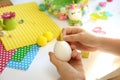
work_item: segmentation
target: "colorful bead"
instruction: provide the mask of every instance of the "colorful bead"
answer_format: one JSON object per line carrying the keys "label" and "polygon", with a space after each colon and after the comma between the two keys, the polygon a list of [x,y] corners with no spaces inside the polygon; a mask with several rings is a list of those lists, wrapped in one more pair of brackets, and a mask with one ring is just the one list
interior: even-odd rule
{"label": "colorful bead", "polygon": [[107,2],[112,2],[114,0],[107,0]]}
{"label": "colorful bead", "polygon": [[46,9],[46,8],[45,4],[39,4],[39,8],[41,11],[45,11]]}
{"label": "colorful bead", "polygon": [[98,11],[99,11],[103,8],[101,6],[97,6],[96,9]]}
{"label": "colorful bead", "polygon": [[66,20],[67,18],[68,17],[64,14],[60,14],[59,17],[60,20]]}
{"label": "colorful bead", "polygon": [[106,2],[101,2],[100,1],[99,6],[104,7],[106,6]]}
{"label": "colorful bead", "polygon": [[96,13],[92,13],[90,16],[92,20],[96,20],[100,19],[100,16]]}
{"label": "colorful bead", "polygon": [[20,24],[24,23],[24,21],[25,20],[21,19],[17,22]]}

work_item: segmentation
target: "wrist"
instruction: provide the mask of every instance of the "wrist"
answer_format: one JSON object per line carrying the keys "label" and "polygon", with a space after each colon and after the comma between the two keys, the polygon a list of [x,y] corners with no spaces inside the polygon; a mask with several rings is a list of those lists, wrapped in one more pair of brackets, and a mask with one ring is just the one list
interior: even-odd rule
{"label": "wrist", "polygon": [[96,36],[94,45],[95,45],[96,48],[99,48],[101,43],[101,37],[97,36]]}
{"label": "wrist", "polygon": [[82,73],[80,72],[76,77],[76,79],[74,80],[86,80],[85,77],[85,75],[83,71]]}
{"label": "wrist", "polygon": [[104,47],[103,44],[105,44],[105,38],[103,37],[98,36],[97,35],[96,39],[95,43],[96,41],[95,45],[98,50],[104,49],[102,48]]}
{"label": "wrist", "polygon": [[89,42],[91,47],[99,48],[101,41],[101,37],[94,35],[91,36],[91,41]]}

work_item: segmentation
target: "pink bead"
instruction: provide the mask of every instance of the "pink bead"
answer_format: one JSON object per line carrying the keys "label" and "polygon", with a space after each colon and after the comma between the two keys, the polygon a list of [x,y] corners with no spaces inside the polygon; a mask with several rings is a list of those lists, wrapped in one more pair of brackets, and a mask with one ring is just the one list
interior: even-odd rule
{"label": "pink bead", "polygon": [[67,16],[63,14],[62,13],[59,17],[60,20],[66,20],[67,18]]}
{"label": "pink bead", "polygon": [[101,2],[100,1],[99,6],[104,7],[106,6],[106,2]]}

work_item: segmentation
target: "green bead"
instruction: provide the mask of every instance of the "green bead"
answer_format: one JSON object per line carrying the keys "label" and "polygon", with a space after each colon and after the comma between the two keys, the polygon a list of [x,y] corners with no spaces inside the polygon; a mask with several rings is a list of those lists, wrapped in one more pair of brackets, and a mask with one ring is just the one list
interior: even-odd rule
{"label": "green bead", "polygon": [[47,8],[45,4],[39,4],[39,8],[41,11],[45,11]]}
{"label": "green bead", "polygon": [[24,23],[24,21],[25,20],[21,19],[17,22],[20,24]]}
{"label": "green bead", "polygon": [[101,6],[97,6],[96,9],[98,11],[99,11],[103,8]]}

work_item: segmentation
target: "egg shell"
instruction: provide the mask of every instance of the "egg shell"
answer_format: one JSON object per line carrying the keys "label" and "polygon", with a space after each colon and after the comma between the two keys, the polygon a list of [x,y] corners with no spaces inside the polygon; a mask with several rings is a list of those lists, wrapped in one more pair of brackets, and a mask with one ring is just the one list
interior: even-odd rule
{"label": "egg shell", "polygon": [[71,57],[72,50],[69,44],[65,41],[57,41],[54,47],[54,52],[56,57],[61,60],[64,61],[68,61],[72,58]]}
{"label": "egg shell", "polygon": [[47,43],[47,38],[43,36],[39,36],[37,40],[37,44],[40,46],[45,46]]}

